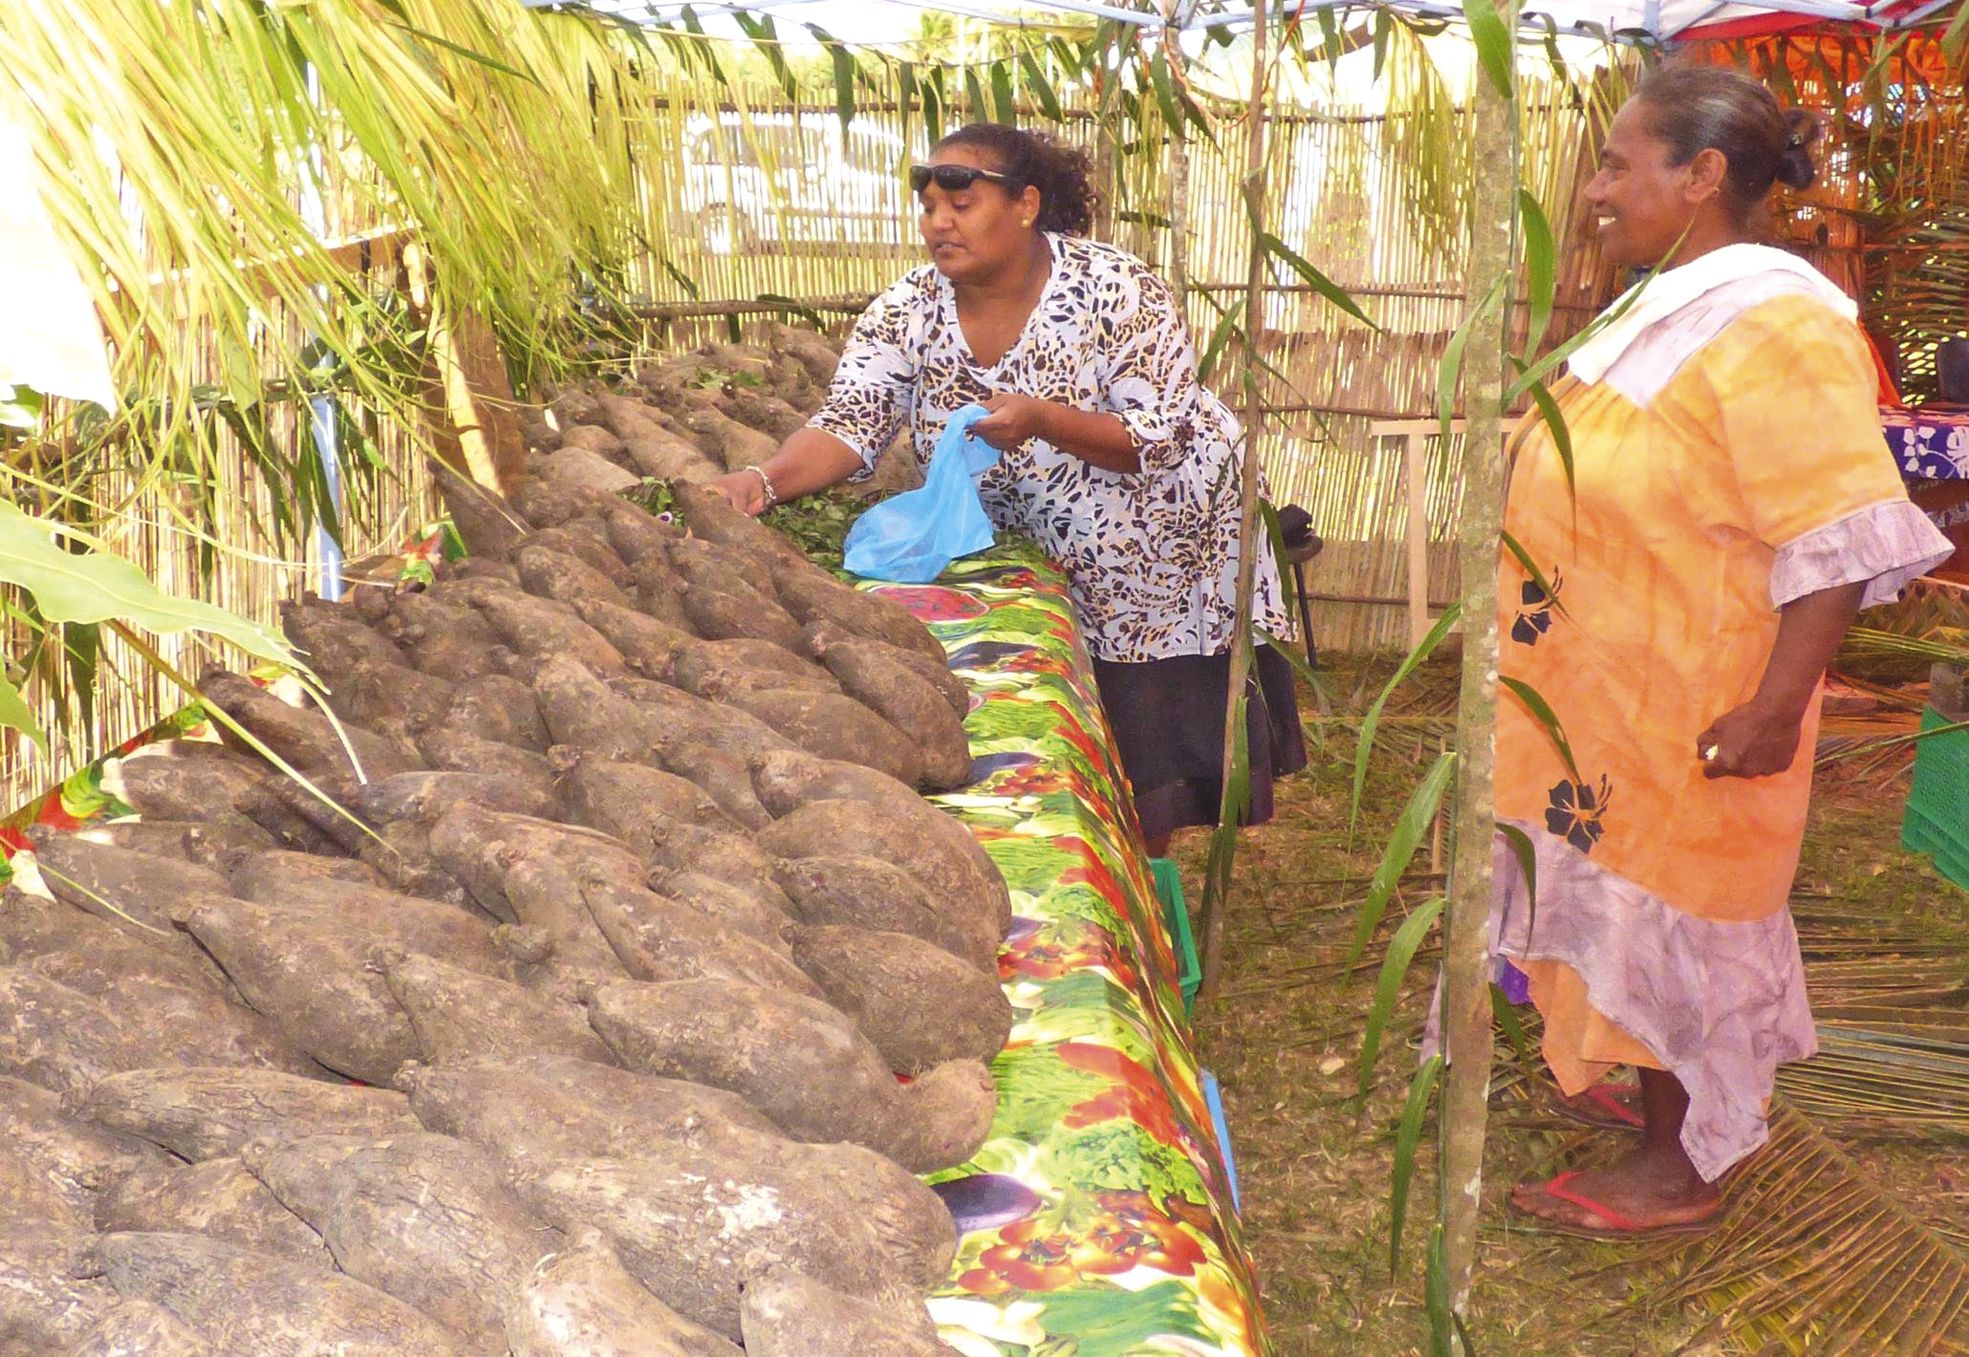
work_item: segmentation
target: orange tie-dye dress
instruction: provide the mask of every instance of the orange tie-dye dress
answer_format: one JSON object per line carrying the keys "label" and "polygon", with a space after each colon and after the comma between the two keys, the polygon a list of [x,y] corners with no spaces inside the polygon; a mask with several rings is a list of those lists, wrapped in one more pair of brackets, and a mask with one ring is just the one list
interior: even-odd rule
{"label": "orange tie-dye dress", "polygon": [[1544,1021],[1543,1052],[1562,1090],[1576,1093],[1618,1062],[1674,1071],[1691,1093],[1683,1144],[1709,1179],[1761,1144],[1775,1065],[1810,1055],[1816,1047],[1787,901],[1805,826],[1817,725],[1816,703],[1787,772],[1758,780],[1704,778],[1696,736],[1756,692],[1777,634],[1781,604],[1834,585],[1866,581],[1868,602],[1891,596],[1934,561],[1939,536],[1907,499],[1877,422],[1874,373],[1858,327],[1817,298],[1768,279],[1718,290],[1648,333],[1597,383],[1565,379],[1555,391],[1574,446],[1574,494],[1552,437],[1534,415],[1516,434],[1505,527],[1546,575],[1550,597],[1507,550],[1500,555],[1501,674],[1527,683],[1550,703],[1570,744],[1576,776],[1543,726],[1510,693],[1500,690],[1496,771],[1498,820],[1523,831],[1537,856],[1533,902],[1515,849],[1500,839],[1493,948],[1523,972]]}

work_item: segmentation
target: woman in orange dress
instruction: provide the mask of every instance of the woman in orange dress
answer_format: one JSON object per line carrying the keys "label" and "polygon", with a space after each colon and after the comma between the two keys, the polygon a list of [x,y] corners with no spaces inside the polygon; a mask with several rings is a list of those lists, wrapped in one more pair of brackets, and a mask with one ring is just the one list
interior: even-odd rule
{"label": "woman in orange dress", "polygon": [[1566,749],[1509,693],[1501,697],[1497,733],[1497,816],[1532,845],[1535,899],[1510,840],[1500,837],[1493,952],[1521,972],[1544,1019],[1543,1055],[1574,1109],[1614,1064],[1638,1067],[1640,1142],[1613,1165],[1515,1188],[1514,1206],[1555,1229],[1616,1238],[1708,1227],[1722,1207],[1716,1180],[1766,1140],[1765,1113],[1777,1066],[1816,1050],[1788,898],[1805,825],[1822,673],[1859,607],[1885,600],[1947,553],[1947,543],[1908,501],[1878,426],[1874,373],[1851,301],[1797,258],[1751,241],[1755,217],[1774,184],[1809,185],[1816,126],[1749,78],[1716,67],[1682,67],[1655,74],[1616,116],[1587,196],[1607,259],[1655,273],[1573,356],[1556,394],[1575,450],[1570,477],[1547,430],[1533,418],[1517,438],[1505,527],[1540,569],[1534,576],[1508,551],[1501,559],[1502,674],[1534,688],[1558,714]]}

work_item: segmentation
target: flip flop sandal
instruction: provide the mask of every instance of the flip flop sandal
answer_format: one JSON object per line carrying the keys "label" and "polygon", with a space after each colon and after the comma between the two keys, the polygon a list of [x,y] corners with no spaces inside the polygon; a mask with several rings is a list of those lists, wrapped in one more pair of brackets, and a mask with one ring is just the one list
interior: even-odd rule
{"label": "flip flop sandal", "polygon": [[1599,1084],[1571,1097],[1558,1096],[1556,1089],[1549,1101],[1550,1109],[1561,1118],[1596,1129],[1639,1130],[1645,1127],[1645,1117],[1625,1099],[1639,1096],[1639,1084]]}
{"label": "flip flop sandal", "polygon": [[1535,1223],[1540,1232],[1612,1242],[1639,1241],[1679,1235],[1697,1235],[1709,1232],[1719,1224],[1722,1208],[1721,1199],[1712,1213],[1698,1220],[1672,1223],[1648,1224],[1572,1189],[1567,1185],[1583,1171],[1575,1170],[1558,1174],[1539,1189],[1548,1197],[1582,1208],[1608,1223],[1605,1227],[1590,1226],[1548,1217],[1512,1204],[1513,1214]]}

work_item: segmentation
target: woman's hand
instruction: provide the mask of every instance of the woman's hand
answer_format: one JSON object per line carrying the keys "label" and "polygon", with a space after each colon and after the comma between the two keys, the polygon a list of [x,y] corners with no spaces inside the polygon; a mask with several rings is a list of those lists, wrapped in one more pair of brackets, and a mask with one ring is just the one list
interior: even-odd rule
{"label": "woman's hand", "polygon": [[1788,770],[1796,759],[1804,712],[1800,709],[1755,698],[1717,719],[1697,737],[1697,752],[1706,778],[1754,778],[1774,775]]}
{"label": "woman's hand", "polygon": [[723,495],[737,511],[755,517],[764,512],[769,505],[764,482],[758,473],[750,470],[743,470],[711,480],[709,486]]}
{"label": "woman's hand", "polygon": [[971,426],[971,432],[991,445],[1002,450],[1012,450],[1029,439],[1044,436],[1043,431],[1054,407],[1051,402],[1019,394],[997,393],[982,402],[990,414]]}

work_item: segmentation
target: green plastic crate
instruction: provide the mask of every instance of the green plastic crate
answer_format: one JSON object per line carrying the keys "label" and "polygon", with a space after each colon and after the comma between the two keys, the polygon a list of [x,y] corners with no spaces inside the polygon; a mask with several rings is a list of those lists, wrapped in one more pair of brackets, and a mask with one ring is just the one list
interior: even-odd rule
{"label": "green plastic crate", "polygon": [[[1937,871],[1953,882],[1969,890],[1969,730],[1957,730],[1918,741],[1911,789],[1903,822],[1902,845],[1908,851],[1932,855]],[[1956,723],[1931,706],[1924,709],[1921,727],[1925,732]]]}
{"label": "green plastic crate", "polygon": [[1201,983],[1201,969],[1177,864],[1169,859],[1151,858],[1150,862],[1157,896],[1163,911],[1166,928],[1177,957],[1179,972],[1179,984],[1187,1017],[1192,1010],[1195,996]]}

